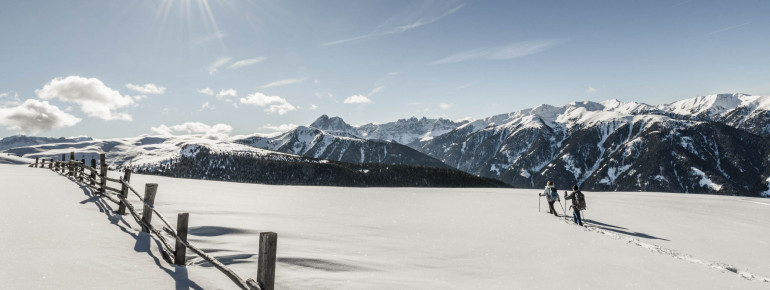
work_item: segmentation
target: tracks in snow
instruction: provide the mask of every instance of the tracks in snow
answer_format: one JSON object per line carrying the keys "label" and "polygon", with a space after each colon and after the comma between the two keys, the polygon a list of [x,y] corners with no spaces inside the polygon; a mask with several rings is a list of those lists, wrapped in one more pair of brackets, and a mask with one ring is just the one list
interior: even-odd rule
{"label": "tracks in snow", "polygon": [[[685,254],[675,250],[644,242],[636,238],[629,237],[601,229],[592,225],[584,227],[585,230],[605,235],[617,240],[625,241],[626,243],[635,245],[646,249],[654,253],[660,254],[688,262],[712,268],[724,273],[733,273],[745,279],[753,281],[770,282],[770,278],[762,276],[742,270],[735,266],[720,262],[708,261],[696,258],[688,254]],[[567,220],[564,222],[573,224],[572,220]]]}

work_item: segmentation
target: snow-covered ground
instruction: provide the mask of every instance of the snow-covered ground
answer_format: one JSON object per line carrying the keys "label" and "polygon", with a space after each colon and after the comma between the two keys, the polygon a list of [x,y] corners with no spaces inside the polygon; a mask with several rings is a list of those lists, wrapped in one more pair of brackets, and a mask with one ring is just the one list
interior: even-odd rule
{"label": "snow-covered ground", "polygon": [[[190,212],[190,241],[218,257],[245,278],[255,276],[259,231],[278,232],[277,289],[690,289],[768,289],[770,273],[770,203],[767,199],[659,193],[607,193],[587,192],[587,229],[550,215],[538,211],[538,197],[533,190],[490,189],[356,188],[273,186],[178,179],[133,174],[131,182],[141,189],[143,183],[159,183],[155,206],[175,223],[176,212]],[[24,166],[0,164],[3,200],[9,205],[0,214],[4,264],[0,268],[0,279],[7,288],[147,288],[160,289],[193,287],[235,289],[235,285],[219,272],[188,253],[189,259],[187,268],[171,266],[162,261],[155,242],[148,242],[128,216],[121,218],[99,211],[110,205],[88,197],[79,186],[54,172]]]}

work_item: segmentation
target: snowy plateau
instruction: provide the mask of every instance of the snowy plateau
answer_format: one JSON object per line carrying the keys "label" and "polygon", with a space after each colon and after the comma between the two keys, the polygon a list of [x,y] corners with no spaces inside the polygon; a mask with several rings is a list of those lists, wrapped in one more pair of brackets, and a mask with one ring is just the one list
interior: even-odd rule
{"label": "snowy plateau", "polygon": [[[770,285],[770,232],[767,227],[770,204],[763,198],[640,192],[586,192],[588,209],[585,213],[586,228],[575,226],[570,220],[545,213],[545,202],[538,204],[538,191],[523,189],[370,188],[282,186],[195,180],[134,174],[132,184],[158,183],[155,209],[166,214],[174,225],[177,212],[190,212],[189,240],[245,278],[256,274],[259,231],[278,232],[276,289],[767,289]],[[129,216],[115,215],[116,206],[52,170],[26,167],[27,158],[0,156],[3,199],[8,205],[0,213],[4,264],[0,265],[2,289],[238,289],[227,277],[188,251],[186,267],[170,265],[162,260],[158,242],[142,232]],[[140,209],[142,204],[135,198],[130,202]],[[108,175],[116,179],[119,173],[111,170]]]}

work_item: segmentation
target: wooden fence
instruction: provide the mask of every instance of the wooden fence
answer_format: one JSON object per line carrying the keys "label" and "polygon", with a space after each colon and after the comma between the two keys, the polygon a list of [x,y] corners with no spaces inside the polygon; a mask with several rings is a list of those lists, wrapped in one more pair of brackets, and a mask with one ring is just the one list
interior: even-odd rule
{"label": "wooden fence", "polygon": [[[95,159],[91,159],[90,166],[86,165],[85,159],[75,160],[75,153],[71,151],[68,162],[64,153],[60,160],[48,159],[47,164],[45,159],[36,158],[35,163],[29,167],[46,168],[70,177],[75,181],[93,189],[95,194],[103,197],[118,205],[117,214],[126,215],[126,208],[135,221],[142,227],[142,231],[154,235],[161,243],[162,255],[167,262],[182,266],[185,265],[186,248],[190,250],[213,265],[242,289],[274,290],[277,238],[277,234],[272,232],[261,232],[259,240],[258,268],[256,280],[250,278],[245,280],[225,265],[187,241],[187,234],[189,213],[178,213],[176,228],[171,226],[164,216],[154,208],[154,201],[158,188],[158,184],[151,183],[145,184],[144,196],[140,195],[130,184],[131,173],[130,169],[124,169],[124,175],[117,179],[107,177],[108,169],[105,162],[105,154],[101,154],[98,168]],[[159,229],[152,225],[153,212],[164,225],[161,230],[176,240],[173,247]],[[143,203],[143,208],[140,214],[129,201],[129,192],[133,193]],[[120,188],[109,186],[108,182],[117,183]]]}

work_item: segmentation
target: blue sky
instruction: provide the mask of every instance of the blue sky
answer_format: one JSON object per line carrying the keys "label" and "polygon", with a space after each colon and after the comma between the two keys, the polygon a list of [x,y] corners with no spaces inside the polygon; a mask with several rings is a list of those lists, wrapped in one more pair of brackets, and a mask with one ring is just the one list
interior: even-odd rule
{"label": "blue sky", "polygon": [[308,124],[322,114],[336,115],[353,124],[390,121],[410,117],[479,118],[543,104],[562,105],[572,101],[615,99],[659,104],[696,96],[727,92],[770,95],[770,18],[770,1],[316,1],[173,0],[73,1],[4,1],[0,6],[0,137],[21,133],[45,136],[89,136],[105,138],[152,134],[209,133],[229,135],[272,132],[282,125]]}

